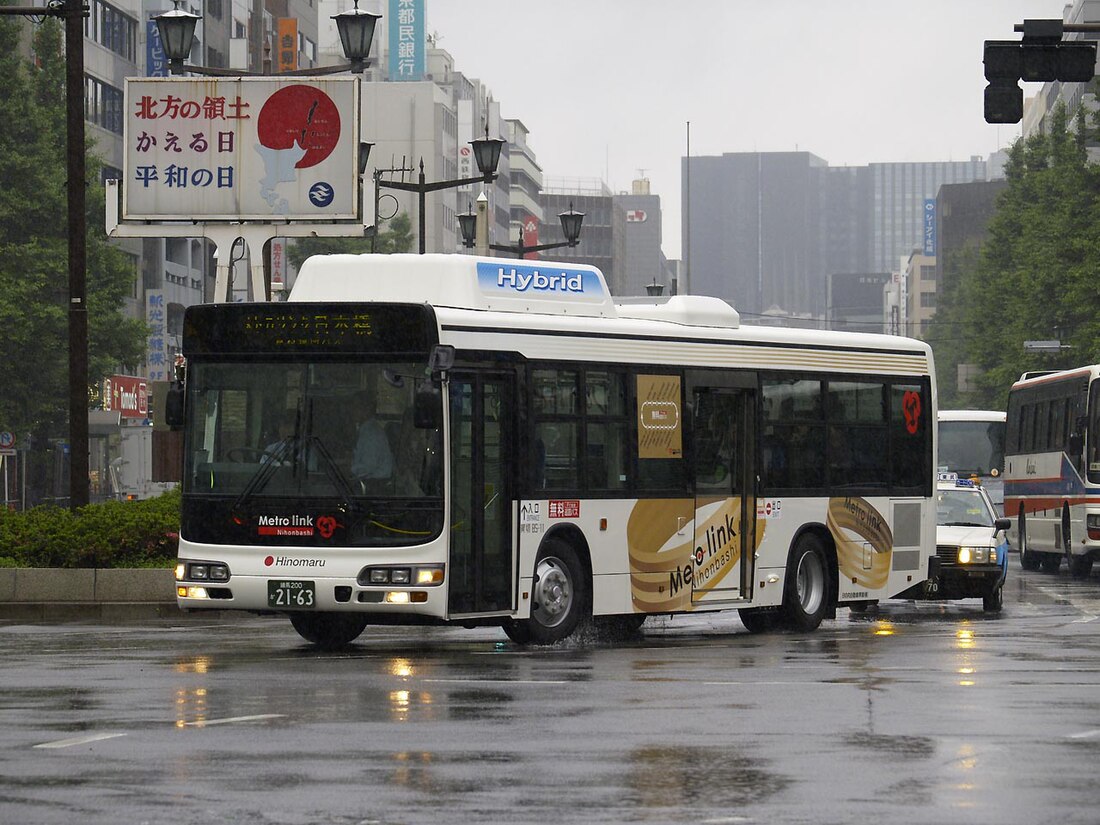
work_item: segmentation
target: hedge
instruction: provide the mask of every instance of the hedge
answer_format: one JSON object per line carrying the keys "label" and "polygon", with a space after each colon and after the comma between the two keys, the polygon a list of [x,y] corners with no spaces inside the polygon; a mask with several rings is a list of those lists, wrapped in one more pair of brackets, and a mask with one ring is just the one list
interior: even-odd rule
{"label": "hedge", "polygon": [[154,498],[141,501],[113,501],[88,505],[75,511],[51,505],[44,505],[21,512],[0,510],[0,567],[122,568],[173,567],[175,562],[180,519],[180,496],[177,489]]}

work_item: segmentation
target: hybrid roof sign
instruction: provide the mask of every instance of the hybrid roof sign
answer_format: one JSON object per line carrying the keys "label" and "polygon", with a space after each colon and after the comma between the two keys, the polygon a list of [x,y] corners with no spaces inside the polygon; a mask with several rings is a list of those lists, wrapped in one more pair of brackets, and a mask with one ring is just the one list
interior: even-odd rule
{"label": "hybrid roof sign", "polygon": [[353,220],[358,218],[359,99],[356,77],[282,79],[242,77],[238,78],[127,79],[122,220]]}

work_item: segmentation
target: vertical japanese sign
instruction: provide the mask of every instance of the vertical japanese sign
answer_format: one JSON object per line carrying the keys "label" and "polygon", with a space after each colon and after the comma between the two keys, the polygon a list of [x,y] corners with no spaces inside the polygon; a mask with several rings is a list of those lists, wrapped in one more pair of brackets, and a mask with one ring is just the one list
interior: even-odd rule
{"label": "vertical japanese sign", "polygon": [[[528,213],[523,219],[521,224],[522,242],[524,246],[536,246],[539,242],[539,220],[532,215]],[[534,252],[524,254],[524,258],[529,259],[538,259],[540,253]]]}
{"label": "vertical japanese sign", "polygon": [[167,58],[164,51],[162,42],[157,24],[152,20],[146,20],[146,76],[153,77],[165,77],[169,75]]}
{"label": "vertical japanese sign", "polygon": [[298,31],[296,18],[278,18],[277,40],[278,44],[277,55],[278,73],[298,70]]}
{"label": "vertical japanese sign", "polygon": [[151,381],[165,381],[170,380],[167,358],[167,310],[163,290],[146,290],[146,321],[150,329],[147,345],[146,357],[148,378]]}
{"label": "vertical japanese sign", "polygon": [[287,261],[286,256],[286,240],[279,238],[273,238],[270,242],[271,280],[271,287],[273,291],[284,291],[286,287]]}
{"label": "vertical japanese sign", "polygon": [[389,80],[394,81],[419,81],[424,79],[426,71],[425,5],[424,0],[389,0],[389,12],[388,16],[389,28]]}
{"label": "vertical japanese sign", "polygon": [[127,79],[124,142],[123,220],[266,220],[275,219],[352,220],[359,218],[359,85],[356,77],[275,80],[263,77],[237,78]]}
{"label": "vertical japanese sign", "polygon": [[923,222],[923,254],[927,256],[936,256],[936,203],[935,199],[924,199]]}

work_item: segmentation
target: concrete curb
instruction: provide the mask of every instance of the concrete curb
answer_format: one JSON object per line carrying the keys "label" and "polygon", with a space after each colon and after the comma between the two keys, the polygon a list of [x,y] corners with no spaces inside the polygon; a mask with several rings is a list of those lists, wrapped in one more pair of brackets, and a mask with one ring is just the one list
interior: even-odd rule
{"label": "concrete curb", "polygon": [[210,613],[203,611],[196,613],[181,611],[175,601],[174,571],[170,569],[71,569],[49,568],[0,568],[0,620],[33,622],[124,621],[159,618],[182,619],[196,616],[210,619]]}

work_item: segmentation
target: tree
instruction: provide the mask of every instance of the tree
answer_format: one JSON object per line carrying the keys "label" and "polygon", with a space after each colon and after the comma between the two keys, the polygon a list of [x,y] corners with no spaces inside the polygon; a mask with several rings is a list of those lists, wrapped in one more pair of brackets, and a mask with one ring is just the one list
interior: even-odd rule
{"label": "tree", "polygon": [[[944,369],[961,361],[977,364],[979,392],[970,400],[977,405],[1003,409],[1010,385],[1026,370],[1059,369],[1100,360],[1100,296],[1094,276],[1100,266],[1100,169],[1088,163],[1086,148],[1089,132],[1082,114],[1071,129],[1063,106],[1053,112],[1048,132],[1017,141],[1010,151],[1006,172],[1008,186],[1000,196],[981,255],[960,270],[958,278],[944,285],[935,321],[938,342],[929,336],[940,364],[940,381],[953,387],[954,375]],[[1037,353],[1024,350],[1024,341],[1058,339],[1069,346],[1058,353]]]}
{"label": "tree", "polygon": [[[21,22],[5,16],[0,21],[0,105],[5,114],[0,120],[0,330],[0,427],[43,446],[68,434],[68,245],[67,234],[65,69],[60,23],[49,18],[36,27],[33,40],[35,63],[27,62],[20,46]],[[94,383],[123,366],[133,369],[141,361],[146,330],[145,321],[125,316],[123,299],[132,293],[137,268],[123,252],[110,244],[104,229],[104,192],[99,180],[100,160],[88,153],[86,298],[88,310],[89,380]]]}
{"label": "tree", "polygon": [[[297,239],[289,249],[287,255],[289,262],[297,269],[310,256],[320,254],[363,254],[371,252],[371,239],[362,237],[309,237]],[[410,252],[412,245],[411,221],[407,213],[402,212],[390,221],[389,229],[379,232],[375,246],[375,251],[380,254],[402,253]]]}

